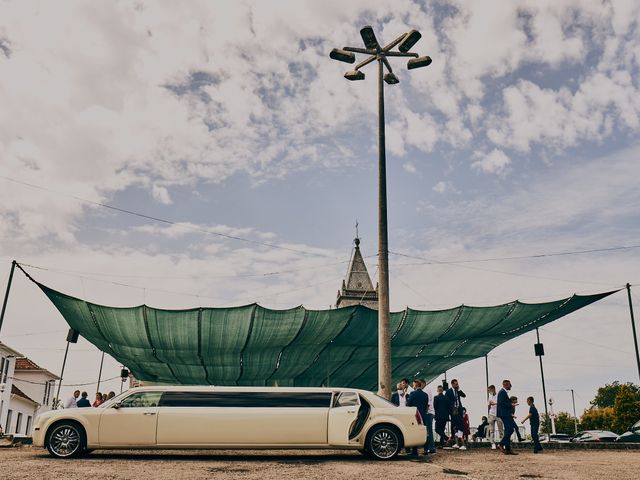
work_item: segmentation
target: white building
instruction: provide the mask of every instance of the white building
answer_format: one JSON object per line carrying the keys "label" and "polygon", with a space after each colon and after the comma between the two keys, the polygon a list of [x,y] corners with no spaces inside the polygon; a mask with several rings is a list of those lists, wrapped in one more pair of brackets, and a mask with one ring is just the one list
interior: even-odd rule
{"label": "white building", "polygon": [[53,387],[55,382],[59,377],[40,367],[22,354],[0,342],[0,426],[5,434],[24,435],[30,435],[35,416],[51,408]]}

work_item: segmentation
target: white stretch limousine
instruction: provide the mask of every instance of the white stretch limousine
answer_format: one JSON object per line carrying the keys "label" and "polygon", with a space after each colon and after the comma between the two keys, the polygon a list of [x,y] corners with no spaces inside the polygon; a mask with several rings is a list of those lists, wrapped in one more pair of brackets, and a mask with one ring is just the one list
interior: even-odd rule
{"label": "white stretch limousine", "polygon": [[368,391],[339,388],[209,387],[150,386],[136,388],[123,393],[97,408],[76,408],[46,412],[36,418],[33,431],[34,446],[46,447],[52,456],[62,458],[80,456],[96,449],[164,448],[259,449],[265,448],[354,449],[378,459],[392,459],[402,448],[425,445],[426,429],[416,408],[400,408]]}

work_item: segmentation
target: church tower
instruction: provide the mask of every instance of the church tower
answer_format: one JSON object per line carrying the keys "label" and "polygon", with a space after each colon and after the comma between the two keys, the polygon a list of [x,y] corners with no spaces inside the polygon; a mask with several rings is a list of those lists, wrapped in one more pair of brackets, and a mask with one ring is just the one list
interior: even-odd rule
{"label": "church tower", "polygon": [[378,298],[377,287],[374,289],[371,279],[369,275],[359,247],[360,240],[357,236],[354,240],[354,247],[346,278],[342,283],[342,289],[338,291],[336,308],[361,304],[373,309],[378,309]]}

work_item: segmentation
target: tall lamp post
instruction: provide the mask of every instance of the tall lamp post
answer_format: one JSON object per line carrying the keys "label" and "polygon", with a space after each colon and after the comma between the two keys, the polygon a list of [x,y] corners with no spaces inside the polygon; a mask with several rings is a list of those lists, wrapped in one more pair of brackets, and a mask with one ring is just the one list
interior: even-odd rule
{"label": "tall lamp post", "polygon": [[[428,66],[432,60],[427,56],[422,57],[409,51],[422,36],[417,30],[412,30],[400,36],[384,47],[380,46],[371,26],[365,26],[360,31],[365,48],[353,47],[345,47],[331,50],[330,58],[350,64],[355,63],[355,52],[369,56],[355,66],[354,70],[346,72],[344,76],[349,81],[364,80],[365,75],[360,69],[374,61],[378,61],[378,92],[379,130],[378,141],[379,163],[378,214],[378,262],[379,277],[378,308],[378,394],[390,400],[391,395],[391,351],[390,338],[388,246],[387,211],[386,176],[384,97],[383,81],[390,85],[399,84],[399,80],[393,72],[387,57],[411,57],[407,65],[408,70]],[[391,50],[397,46],[399,51]]]}

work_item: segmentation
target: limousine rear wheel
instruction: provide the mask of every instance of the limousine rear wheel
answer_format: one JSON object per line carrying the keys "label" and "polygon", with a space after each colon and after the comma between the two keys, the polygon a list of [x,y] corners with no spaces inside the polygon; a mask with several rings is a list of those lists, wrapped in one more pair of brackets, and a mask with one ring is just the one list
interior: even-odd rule
{"label": "limousine rear wheel", "polygon": [[47,449],[51,455],[57,458],[70,458],[80,456],[85,450],[86,444],[85,433],[83,428],[78,423],[70,421],[63,421],[52,426],[48,432],[45,442]]}
{"label": "limousine rear wheel", "polygon": [[366,443],[366,448],[370,455],[377,459],[386,460],[391,459],[398,455],[402,448],[402,438],[400,432],[394,427],[387,425],[374,426],[368,433]]}

